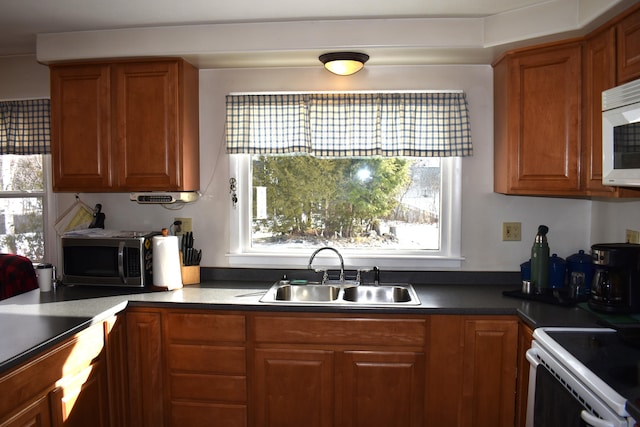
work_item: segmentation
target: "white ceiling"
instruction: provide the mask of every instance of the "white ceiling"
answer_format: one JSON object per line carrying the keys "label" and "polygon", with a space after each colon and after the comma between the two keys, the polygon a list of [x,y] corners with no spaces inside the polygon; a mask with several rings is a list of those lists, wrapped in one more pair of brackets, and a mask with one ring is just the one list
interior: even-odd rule
{"label": "white ceiling", "polygon": [[[237,0],[231,1],[211,0],[0,0],[0,56],[6,56],[36,53],[36,34],[74,32],[149,27],[184,26],[199,24],[257,23],[268,22],[327,21],[422,18],[484,18],[542,8],[560,3],[576,5],[584,3],[605,2],[608,8],[620,2],[635,2],[631,0],[327,0],[319,1],[297,0]],[[282,52],[285,62],[292,52]],[[225,54],[233,56],[233,51]],[[572,21],[569,26],[576,26]]]}

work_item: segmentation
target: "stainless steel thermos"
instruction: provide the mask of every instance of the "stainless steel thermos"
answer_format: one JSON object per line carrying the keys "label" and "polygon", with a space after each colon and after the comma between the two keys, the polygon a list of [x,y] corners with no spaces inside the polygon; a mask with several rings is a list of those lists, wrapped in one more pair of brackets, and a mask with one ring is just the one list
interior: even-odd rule
{"label": "stainless steel thermos", "polygon": [[549,286],[549,247],[546,236],[549,230],[548,226],[540,225],[531,250],[531,284],[535,293],[545,293]]}

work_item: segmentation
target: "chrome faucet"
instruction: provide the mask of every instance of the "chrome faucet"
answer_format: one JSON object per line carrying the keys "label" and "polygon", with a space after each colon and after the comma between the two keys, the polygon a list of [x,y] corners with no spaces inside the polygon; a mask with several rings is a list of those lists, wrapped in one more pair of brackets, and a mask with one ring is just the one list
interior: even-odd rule
{"label": "chrome faucet", "polygon": [[[330,247],[321,247],[312,253],[309,260],[308,265],[308,270],[313,270],[312,263],[316,255],[321,251],[326,250],[330,250],[336,253],[340,260],[340,281],[344,283],[344,260],[342,256],[336,248]],[[324,284],[328,276],[326,270],[323,279]]]}

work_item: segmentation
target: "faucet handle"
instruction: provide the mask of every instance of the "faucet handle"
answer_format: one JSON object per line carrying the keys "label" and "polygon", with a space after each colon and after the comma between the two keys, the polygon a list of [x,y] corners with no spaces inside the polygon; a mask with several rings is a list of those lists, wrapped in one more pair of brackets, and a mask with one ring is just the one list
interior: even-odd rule
{"label": "faucet handle", "polygon": [[365,273],[369,273],[373,270],[369,268],[358,268],[356,271],[356,279],[355,279],[358,283],[362,283],[362,274]]}
{"label": "faucet handle", "polygon": [[327,269],[318,268],[314,268],[313,271],[316,273],[322,273],[322,277],[321,282],[323,284],[327,281],[329,277],[329,273]]}

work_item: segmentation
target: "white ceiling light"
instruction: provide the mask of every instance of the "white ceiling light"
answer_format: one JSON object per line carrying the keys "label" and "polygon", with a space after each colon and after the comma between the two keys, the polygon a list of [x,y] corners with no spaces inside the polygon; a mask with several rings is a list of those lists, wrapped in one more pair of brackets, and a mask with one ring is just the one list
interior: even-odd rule
{"label": "white ceiling light", "polygon": [[324,65],[326,69],[335,74],[344,76],[351,75],[361,70],[364,66],[364,63],[370,58],[367,54],[355,52],[333,52],[331,53],[327,53],[320,55],[319,59]]}

